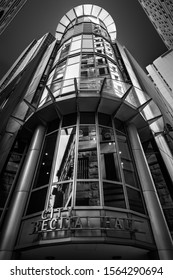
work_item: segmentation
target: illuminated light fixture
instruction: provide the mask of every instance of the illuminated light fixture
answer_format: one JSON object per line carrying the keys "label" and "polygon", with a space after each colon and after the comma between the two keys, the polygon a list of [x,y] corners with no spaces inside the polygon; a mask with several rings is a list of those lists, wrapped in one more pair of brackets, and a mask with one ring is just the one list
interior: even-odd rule
{"label": "illuminated light fixture", "polygon": [[113,143],[109,142],[109,146],[110,145]]}
{"label": "illuminated light fixture", "polygon": [[48,156],[48,153],[46,151],[45,155]]}
{"label": "illuminated light fixture", "polygon": [[119,151],[119,155],[120,154],[123,152]]}
{"label": "illuminated light fixture", "polygon": [[45,162],[43,162],[42,165],[45,165]]}

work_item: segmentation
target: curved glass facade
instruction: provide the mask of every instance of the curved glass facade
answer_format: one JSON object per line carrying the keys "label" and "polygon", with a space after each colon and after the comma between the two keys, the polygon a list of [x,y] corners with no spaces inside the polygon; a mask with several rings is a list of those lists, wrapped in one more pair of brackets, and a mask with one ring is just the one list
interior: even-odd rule
{"label": "curved glass facade", "polygon": [[[63,120],[59,128],[47,133],[39,163],[37,169],[26,215],[51,208],[55,208],[81,207],[85,208],[96,207],[104,207],[125,209],[134,211],[142,214],[146,214],[135,166],[129,144],[128,136],[120,122],[118,122],[118,129],[116,126],[117,121],[112,120],[111,116],[100,113],[98,114],[86,112],[64,116]],[[48,194],[46,200],[46,191]],[[37,201],[38,197],[42,198]]]}

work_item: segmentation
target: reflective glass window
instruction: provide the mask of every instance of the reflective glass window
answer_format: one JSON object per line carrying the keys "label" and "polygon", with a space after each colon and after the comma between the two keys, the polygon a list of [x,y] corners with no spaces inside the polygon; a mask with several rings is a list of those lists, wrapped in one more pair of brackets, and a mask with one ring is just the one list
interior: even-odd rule
{"label": "reflective glass window", "polygon": [[47,133],[54,132],[52,131],[58,130],[60,122],[60,120],[58,119],[56,119],[54,120],[49,123],[48,124]]}
{"label": "reflective glass window", "polygon": [[104,205],[109,207],[126,208],[125,199],[122,185],[118,184],[115,184],[107,182],[103,182],[103,186],[104,200]]}
{"label": "reflective glass window", "polygon": [[133,166],[132,157],[130,153],[129,146],[128,147],[127,139],[125,135],[119,131],[116,131],[117,135],[117,139],[118,143],[120,156],[121,160],[121,165],[123,169],[124,176],[126,184],[128,184],[135,187],[138,187],[138,185],[134,168]]}
{"label": "reflective glass window", "polygon": [[77,120],[77,114],[75,113],[71,113],[73,114],[69,114],[63,117],[62,127],[71,126],[76,124]]}
{"label": "reflective glass window", "polygon": [[95,126],[80,126],[79,131],[79,138],[78,157],[78,165],[77,178],[80,179],[91,179],[98,178],[98,168],[97,151],[96,134],[96,130]]}
{"label": "reflective glass window", "polygon": [[89,49],[93,50],[93,43],[92,39],[83,39],[82,46],[83,49]]}
{"label": "reflective glass window", "polygon": [[[92,24],[90,23],[84,23],[83,26],[84,24],[84,28],[83,32],[86,33],[92,33]],[[87,22],[89,20],[88,18]]]}
{"label": "reflective glass window", "polygon": [[63,41],[66,40],[72,36],[74,32],[74,27],[73,27],[68,30],[67,31],[64,36],[63,39]]}
{"label": "reflective glass window", "polygon": [[132,210],[140,213],[145,214],[145,211],[142,199],[140,192],[134,189],[127,187],[127,191],[128,197],[130,208]]}
{"label": "reflective glass window", "polygon": [[67,42],[63,44],[61,53],[60,58],[60,60],[67,56],[69,52],[71,41],[70,39],[68,42],[67,40]]}
{"label": "reflective glass window", "polygon": [[59,143],[58,148],[58,152],[56,157],[56,161],[53,179],[53,182],[58,182],[62,181],[71,180],[73,177],[74,157],[75,146],[76,134],[76,128],[74,127],[69,127],[71,128],[67,128],[61,129]]}
{"label": "reflective glass window", "polygon": [[112,129],[103,127],[101,129],[101,126],[99,130],[100,132],[100,142],[101,162],[101,168],[102,178],[106,180],[117,181],[121,181],[120,176],[119,163],[117,153],[114,136],[113,131]]}
{"label": "reflective glass window", "polygon": [[70,53],[74,53],[79,51],[81,48],[81,40],[76,40],[78,41],[73,41],[71,45]]}
{"label": "reflective glass window", "polygon": [[46,188],[42,188],[31,193],[31,198],[30,196],[29,204],[27,210],[26,215],[28,215],[38,212],[42,211],[44,208],[47,192],[47,186]]}
{"label": "reflective glass window", "polygon": [[100,204],[99,187],[99,186],[98,182],[77,182],[76,199],[76,206],[99,206]]}
{"label": "reflective glass window", "polygon": [[0,179],[0,208],[3,208],[5,205],[7,199],[10,192],[16,176],[21,164],[24,153],[24,151],[26,147],[26,143],[25,143],[20,139],[18,138],[15,143],[13,148],[10,153],[9,156],[8,160],[1,174]]}
{"label": "reflective glass window", "polygon": [[66,182],[61,184],[53,185],[49,198],[49,203],[48,207],[58,208],[65,207],[69,207],[71,205],[72,189],[73,183],[71,182]]}
{"label": "reflective glass window", "polygon": [[112,123],[111,116],[106,114],[100,113],[98,113],[98,121],[100,125],[112,127]]}
{"label": "reflective glass window", "polygon": [[74,35],[79,34],[83,32],[83,24],[82,23],[77,25],[74,27]]}
{"label": "reflective glass window", "polygon": [[57,136],[57,134],[56,132],[52,134],[47,136],[46,135],[45,141],[42,152],[40,161],[39,166],[37,170],[36,177],[34,183],[33,188],[37,188],[41,186],[45,185],[49,183],[50,173],[51,170],[54,153]]}
{"label": "reflective glass window", "polygon": [[68,59],[67,65],[76,64],[74,63],[79,63],[80,59],[80,56],[74,56],[76,57],[72,57]]}
{"label": "reflective glass window", "polygon": [[80,113],[80,123],[83,124],[95,124],[95,113],[87,112],[82,112],[84,113]]}

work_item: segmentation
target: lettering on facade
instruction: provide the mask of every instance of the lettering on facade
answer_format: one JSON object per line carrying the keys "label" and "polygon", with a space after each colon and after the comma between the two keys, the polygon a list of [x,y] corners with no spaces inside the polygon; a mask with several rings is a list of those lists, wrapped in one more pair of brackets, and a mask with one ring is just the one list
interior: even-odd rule
{"label": "lettering on facade", "polygon": [[76,216],[72,214],[71,210],[64,212],[62,208],[57,208],[55,217],[54,209],[44,210],[42,213],[41,218],[42,219],[32,223],[34,225],[32,234],[36,234],[40,233],[56,231],[63,231],[72,230],[70,231],[79,230],[109,230],[124,231],[128,231],[132,233],[138,232],[139,233],[145,233],[140,230],[139,224],[143,223],[143,221],[134,219],[108,216]]}

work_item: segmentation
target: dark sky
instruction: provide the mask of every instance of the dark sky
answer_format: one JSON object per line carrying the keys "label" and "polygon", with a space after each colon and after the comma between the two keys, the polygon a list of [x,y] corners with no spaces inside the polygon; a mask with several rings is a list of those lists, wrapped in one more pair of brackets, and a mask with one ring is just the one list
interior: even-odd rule
{"label": "dark sky", "polygon": [[84,0],[28,0],[27,2],[0,37],[0,78],[3,76],[27,45],[34,39],[38,39],[48,32],[52,33],[54,35],[58,23],[62,16],[73,7],[83,4],[94,4],[102,7],[109,12],[115,22],[117,29],[117,38],[120,43],[126,46],[139,63],[144,68],[167,50],[165,46],[137,0],[96,0],[92,1]]}

